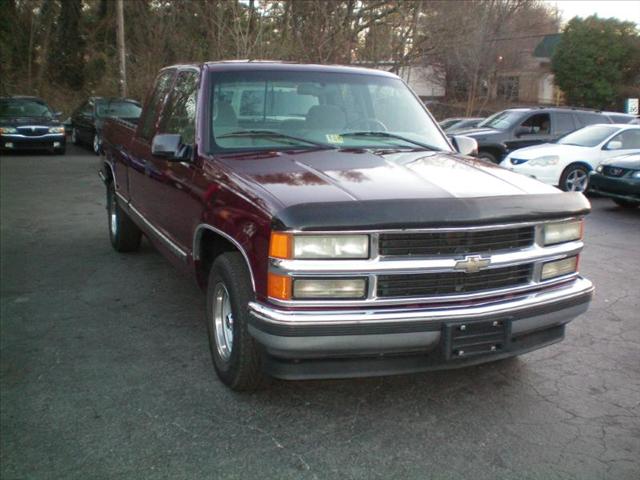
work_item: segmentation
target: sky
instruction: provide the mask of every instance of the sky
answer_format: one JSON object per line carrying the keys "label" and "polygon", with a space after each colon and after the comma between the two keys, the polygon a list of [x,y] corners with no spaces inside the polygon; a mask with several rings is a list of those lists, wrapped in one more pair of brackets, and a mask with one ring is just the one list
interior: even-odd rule
{"label": "sky", "polygon": [[557,5],[564,23],[575,16],[586,17],[595,14],[602,18],[614,17],[620,20],[629,21],[634,21],[640,28],[640,0],[544,0],[553,7]]}

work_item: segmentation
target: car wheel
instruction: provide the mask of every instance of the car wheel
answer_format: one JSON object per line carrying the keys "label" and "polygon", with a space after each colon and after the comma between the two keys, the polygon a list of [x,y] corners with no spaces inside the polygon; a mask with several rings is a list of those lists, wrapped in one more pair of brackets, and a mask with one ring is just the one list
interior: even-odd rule
{"label": "car wheel", "polygon": [[75,145],[79,145],[80,143],[78,133],[75,127],[72,128],[71,137],[72,143]]}
{"label": "car wheel", "polygon": [[135,251],[139,248],[141,239],[142,233],[138,227],[123,210],[119,207],[113,184],[109,184],[107,188],[107,206],[109,234],[111,243],[114,249],[119,252],[130,252]]}
{"label": "car wheel", "polygon": [[99,134],[96,132],[93,137],[93,150],[96,155],[100,155],[101,153],[101,145],[102,143]]}
{"label": "car wheel", "polygon": [[567,191],[585,192],[588,188],[589,176],[589,171],[587,167],[577,164],[572,164],[565,168],[560,178],[559,185],[562,190]]}
{"label": "car wheel", "polygon": [[480,151],[477,156],[477,158],[483,159],[493,163],[498,163],[496,156],[488,152],[484,151]]}
{"label": "car wheel", "polygon": [[632,209],[636,208],[640,206],[640,202],[636,202],[618,199],[614,199],[613,201],[619,206],[626,209]]}
{"label": "car wheel", "polygon": [[235,251],[223,254],[216,258],[210,271],[207,290],[207,310],[206,315],[209,344],[214,367],[220,380],[233,390],[242,391],[256,390],[268,384],[268,378],[262,369],[262,358],[257,343],[249,333],[248,328],[249,311],[247,306],[254,295],[247,266],[241,254]]}

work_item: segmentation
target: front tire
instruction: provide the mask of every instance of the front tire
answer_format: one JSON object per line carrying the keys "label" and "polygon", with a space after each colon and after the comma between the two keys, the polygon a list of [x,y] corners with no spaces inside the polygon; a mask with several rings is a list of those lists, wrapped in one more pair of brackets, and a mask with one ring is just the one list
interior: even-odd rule
{"label": "front tire", "polygon": [[262,357],[257,344],[248,331],[249,310],[248,305],[253,296],[253,292],[247,266],[241,254],[237,252],[227,252],[216,258],[210,271],[207,290],[207,311],[206,315],[209,344],[214,367],[220,380],[231,389],[238,391],[249,391],[263,388],[268,382],[268,378],[262,369]]}
{"label": "front tire", "polygon": [[107,205],[109,234],[112,247],[119,252],[130,252],[138,250],[140,245],[142,232],[123,210],[119,207],[113,184],[107,186]]}
{"label": "front tire", "polygon": [[571,164],[565,168],[560,178],[559,187],[564,191],[586,192],[588,188],[589,178],[589,170],[586,166],[578,164]]}

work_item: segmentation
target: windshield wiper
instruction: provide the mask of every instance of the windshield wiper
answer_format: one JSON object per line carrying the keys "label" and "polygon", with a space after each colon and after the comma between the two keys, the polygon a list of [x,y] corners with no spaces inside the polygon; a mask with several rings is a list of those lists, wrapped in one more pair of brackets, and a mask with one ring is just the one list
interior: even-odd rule
{"label": "windshield wiper", "polygon": [[335,149],[332,146],[300,137],[294,136],[271,130],[257,130],[244,130],[232,132],[215,137],[218,138],[231,138],[254,137],[271,137],[283,140],[302,142],[306,143],[312,146],[324,149]]}
{"label": "windshield wiper", "polygon": [[417,146],[424,149],[435,151],[441,151],[442,149],[420,142],[411,139],[403,136],[388,132],[384,131],[359,131],[355,132],[349,132],[341,133],[340,136],[349,137],[349,136],[358,137],[379,137],[395,139],[403,141]]}

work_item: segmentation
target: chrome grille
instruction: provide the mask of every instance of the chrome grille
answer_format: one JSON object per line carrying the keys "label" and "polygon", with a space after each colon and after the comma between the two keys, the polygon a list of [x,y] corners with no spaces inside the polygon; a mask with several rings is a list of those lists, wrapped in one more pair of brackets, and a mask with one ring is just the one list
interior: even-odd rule
{"label": "chrome grille", "polygon": [[471,293],[526,285],[530,281],[533,268],[533,264],[526,264],[507,267],[489,269],[473,273],[459,272],[447,272],[423,274],[393,275],[378,275],[377,296],[382,298],[415,297]]}
{"label": "chrome grille", "polygon": [[384,233],[379,236],[379,251],[381,256],[414,256],[451,255],[464,255],[474,253],[487,253],[496,251],[527,248],[533,244],[535,235],[535,230],[533,226],[514,228],[490,230],[474,230],[439,232],[401,233]]}
{"label": "chrome grille", "polygon": [[17,127],[18,133],[19,133],[25,136],[40,136],[44,135],[48,133],[49,127],[35,126],[34,127],[28,126],[23,127]]}

